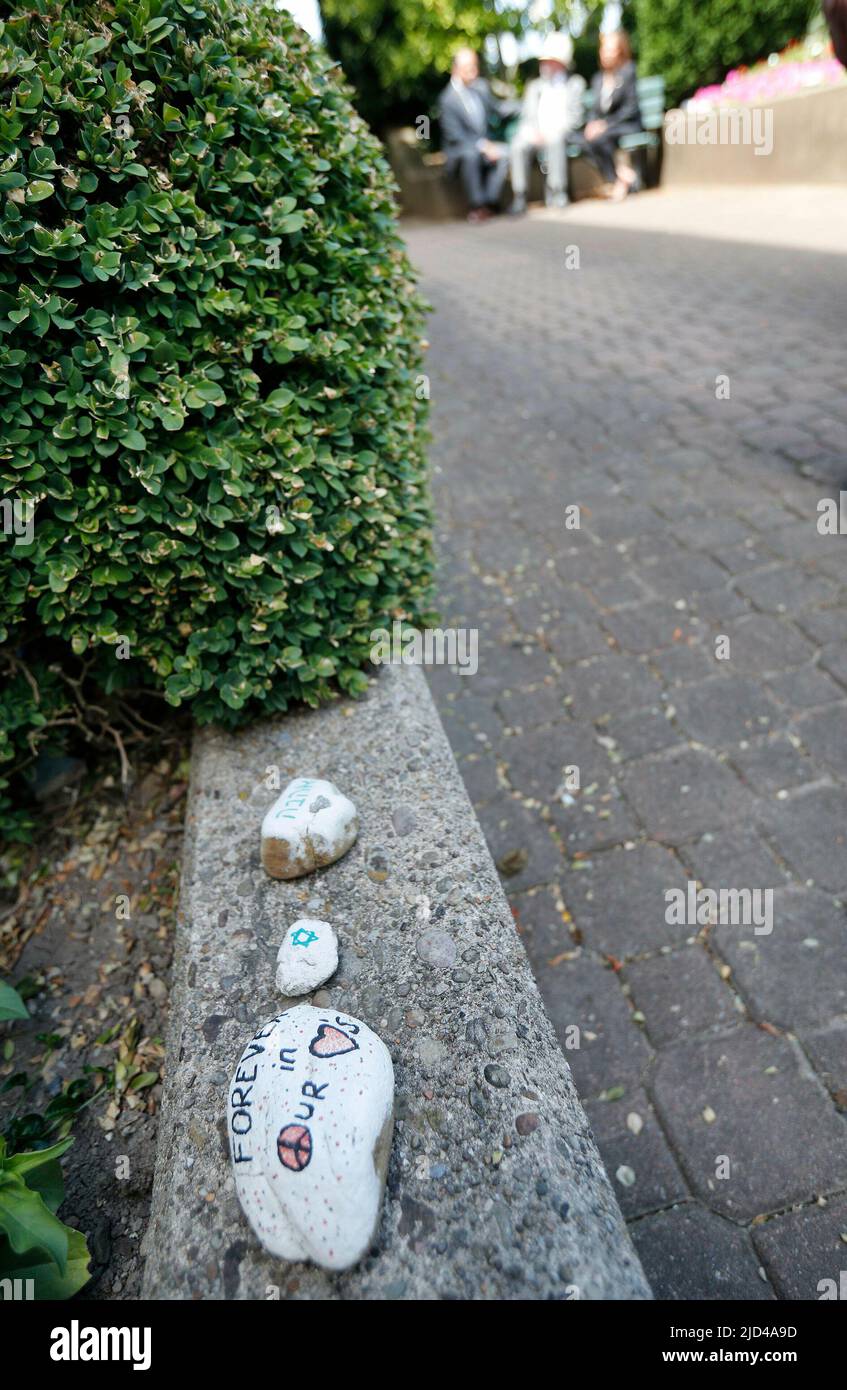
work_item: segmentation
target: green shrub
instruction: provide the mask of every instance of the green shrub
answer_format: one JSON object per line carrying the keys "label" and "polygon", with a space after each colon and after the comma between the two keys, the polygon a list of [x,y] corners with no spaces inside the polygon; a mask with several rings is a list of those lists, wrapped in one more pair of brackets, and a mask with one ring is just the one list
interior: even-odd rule
{"label": "green shrub", "polygon": [[663,75],[667,80],[669,105],[691,96],[699,86],[720,82],[730,69],[739,65],[748,65],[802,36],[812,15],[817,8],[817,0],[633,0],[639,44],[639,67],[642,75]]}
{"label": "green shrub", "polygon": [[394,223],[393,183],[379,148],[321,56],[284,12],[235,0],[21,0],[0,28],[0,416],[0,481],[7,499],[34,500],[33,534],[0,535],[0,655],[33,715],[6,697],[0,704],[0,764],[48,735],[67,698],[56,672],[84,659],[88,683],[109,694],[141,685],[160,689],[172,706],[189,703],[195,719],[228,724],[364,688],[371,629],[392,616],[420,619],[430,583],[430,515],[422,451],[421,306]]}

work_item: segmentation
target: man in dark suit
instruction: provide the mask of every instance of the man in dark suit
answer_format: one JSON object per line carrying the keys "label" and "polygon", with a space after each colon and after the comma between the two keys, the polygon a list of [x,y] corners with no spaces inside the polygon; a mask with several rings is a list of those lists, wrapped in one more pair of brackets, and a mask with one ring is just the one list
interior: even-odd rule
{"label": "man in dark suit", "polygon": [[446,154],[448,174],[459,173],[470,205],[469,221],[478,222],[486,219],[499,200],[508,169],[508,156],[505,147],[488,138],[497,107],[487,82],[480,78],[477,54],[466,48],[458,51],[453,60],[450,82],[439,98],[439,112],[443,147]]}
{"label": "man in dark suit", "polygon": [[632,170],[616,162],[615,156],[621,136],[642,130],[635,65],[632,61],[628,37],[624,31],[602,34],[600,45],[600,69],[592,80],[593,114],[582,132],[571,137],[572,143],[581,145],[585,154],[596,166],[606,182],[614,185],[612,196],[617,200],[623,199],[635,184],[635,176]]}

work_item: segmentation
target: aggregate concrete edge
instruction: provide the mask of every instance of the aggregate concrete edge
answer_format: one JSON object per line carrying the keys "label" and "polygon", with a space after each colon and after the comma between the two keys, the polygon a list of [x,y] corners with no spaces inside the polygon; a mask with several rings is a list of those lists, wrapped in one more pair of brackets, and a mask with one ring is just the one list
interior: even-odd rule
{"label": "aggregate concrete edge", "polygon": [[[261,724],[238,735],[205,730],[195,736],[164,1090],[151,1218],[145,1241],[145,1297],[168,1299],[648,1299],[651,1295],[538,991],[490,856],[420,669],[384,668],[365,699]],[[338,1276],[272,1259],[261,1250],[237,1204],[227,1151],[225,1108],[231,1069],[247,1039],[261,1022],[284,1007],[273,985],[276,953],[287,925],[304,912],[333,921],[339,936],[340,964],[316,1002],[362,1018],[385,1039],[394,1061],[396,1122],[385,1202],[373,1250],[356,1268]],[[267,769],[277,768],[280,786],[297,773],[328,777],[356,802],[362,824],[358,842],[340,862],[296,883],[272,882],[261,869],[259,827],[274,797]],[[514,1123],[518,1114],[537,1116],[537,1128],[521,1136]]]}

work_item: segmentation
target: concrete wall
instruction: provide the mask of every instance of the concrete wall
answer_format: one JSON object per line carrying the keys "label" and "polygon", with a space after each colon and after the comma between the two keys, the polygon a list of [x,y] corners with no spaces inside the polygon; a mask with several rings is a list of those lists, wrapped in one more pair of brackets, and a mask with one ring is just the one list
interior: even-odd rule
{"label": "concrete wall", "polygon": [[[146,1254],[145,1297],[168,1299],[281,1299],[647,1299],[651,1296],[551,1024],[545,1012],[507,902],[421,671],[415,667],[385,668],[366,699],[258,724],[236,736],[205,729],[195,739],[156,1177]],[[354,1269],[340,1276],[274,1259],[261,1250],[238,1206],[227,1149],[226,1113],[232,1067],[257,1026],[285,1005],[274,985],[276,950],[290,921],[306,912],[333,921],[340,941],[340,968],[314,1001],[366,1020],[386,1042],[394,1061],[396,1118],[386,1198],[374,1250]],[[326,775],[355,800],[361,820],[360,840],[343,859],[315,875],[290,882],[269,880],[259,862],[261,816],[278,794],[263,783],[270,766],[279,767],[282,782],[305,771]]]}
{"label": "concrete wall", "polygon": [[784,98],[759,108],[760,114],[755,116],[756,108],[748,108],[753,121],[762,121],[764,112],[770,109],[773,114],[773,148],[771,154],[757,154],[754,146],[740,144],[698,145],[669,143],[667,122],[674,119],[675,113],[667,113],[662,183],[666,186],[715,183],[847,183],[847,83],[846,79],[843,85]]}

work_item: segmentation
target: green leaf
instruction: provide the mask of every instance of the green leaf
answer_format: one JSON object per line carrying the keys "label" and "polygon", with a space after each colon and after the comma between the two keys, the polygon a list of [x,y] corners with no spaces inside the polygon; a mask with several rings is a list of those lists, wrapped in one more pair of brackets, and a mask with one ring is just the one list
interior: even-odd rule
{"label": "green leaf", "polygon": [[[5,1165],[8,1170],[21,1174],[27,1173],[31,1175],[43,1166],[53,1163],[70,1148],[73,1142],[72,1138],[67,1138],[45,1149],[18,1153],[7,1159]],[[27,1179],[28,1185],[33,1186],[31,1176]]]}
{"label": "green leaf", "polygon": [[58,1267],[45,1252],[32,1251],[19,1255],[12,1254],[7,1242],[0,1236],[0,1278],[33,1280],[36,1300],[55,1301],[69,1299],[90,1281],[89,1267],[90,1257],[84,1233],[65,1226],[67,1234],[67,1258],[64,1273],[60,1273]]}
{"label": "green leaf", "polygon": [[287,388],[283,387],[277,389],[270,393],[266,400],[265,404],[272,409],[281,409],[287,406],[295,399],[294,392]]}
{"label": "green leaf", "polygon": [[67,1229],[50,1210],[39,1193],[28,1188],[21,1176],[4,1170],[0,1172],[0,1230],[5,1233],[13,1252],[20,1254],[35,1248],[46,1252],[56,1265],[61,1273],[65,1273],[68,1251]]}
{"label": "green leaf", "polygon": [[145,1072],[135,1076],[129,1084],[128,1089],[134,1091],[144,1089],[154,1084],[159,1080],[159,1076],[158,1072]]}
{"label": "green leaf", "polygon": [[53,195],[54,191],[53,184],[45,180],[37,179],[32,181],[27,185],[26,196],[28,202],[36,202],[41,201]]}
{"label": "green leaf", "polygon": [[27,1008],[17,991],[5,982],[0,981],[0,1021],[16,1019],[27,1019],[29,1015]]}

